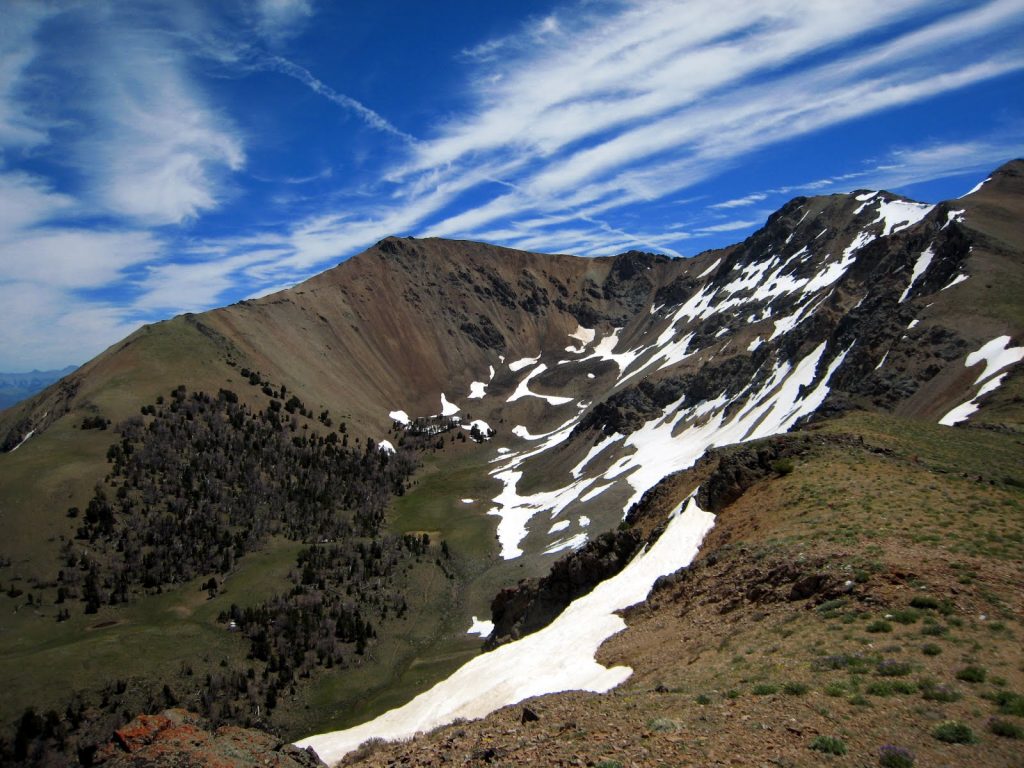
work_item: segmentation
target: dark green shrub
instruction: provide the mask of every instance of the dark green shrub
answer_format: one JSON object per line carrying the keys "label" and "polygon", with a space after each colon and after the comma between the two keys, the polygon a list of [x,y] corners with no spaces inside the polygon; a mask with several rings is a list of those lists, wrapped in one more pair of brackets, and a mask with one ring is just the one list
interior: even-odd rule
{"label": "dark green shrub", "polygon": [[981,683],[985,681],[987,674],[985,668],[975,665],[970,665],[956,672],[956,678],[963,681],[971,683]]}
{"label": "dark green shrub", "polygon": [[1024,695],[1019,694],[1007,691],[999,691],[995,695],[993,700],[998,706],[1001,713],[1020,717],[1024,717]]}
{"label": "dark green shrub", "polygon": [[887,621],[879,619],[872,622],[866,627],[866,631],[870,633],[888,633],[892,631],[892,625]]}
{"label": "dark green shrub", "polygon": [[778,475],[783,476],[792,473],[794,469],[794,464],[792,460],[788,458],[781,458],[772,462],[771,469]]}
{"label": "dark green shrub", "polygon": [[997,718],[992,718],[989,722],[989,730],[994,734],[1006,738],[1018,740],[1024,738],[1024,729],[1015,723]]}
{"label": "dark green shrub", "polygon": [[911,608],[938,610],[940,606],[940,603],[938,599],[932,596],[922,595],[917,595],[910,602]]}
{"label": "dark green shrub", "polygon": [[890,677],[904,676],[910,673],[911,667],[910,663],[894,660],[884,660],[877,665],[876,669],[876,673],[881,676]]}
{"label": "dark green shrub", "polygon": [[879,752],[879,765],[885,768],[912,768],[915,762],[915,758],[912,752],[902,747],[890,745],[884,745]]}
{"label": "dark green shrub", "polygon": [[838,756],[845,755],[847,751],[845,743],[838,737],[819,735],[813,740],[809,746],[810,749],[824,753]]}
{"label": "dark green shrub", "polygon": [[947,743],[967,744],[976,742],[976,737],[969,726],[958,721],[952,720],[948,720],[937,726],[932,732],[933,737],[940,741]]}
{"label": "dark green shrub", "polygon": [[942,651],[941,647],[936,644],[932,643],[927,643],[922,646],[921,650],[924,655],[929,656],[935,656],[940,655]]}
{"label": "dark green shrub", "polygon": [[952,687],[944,684],[937,684],[933,681],[928,680],[920,682],[919,686],[922,692],[922,697],[926,700],[944,702],[951,702],[959,700],[962,697],[959,691]]}
{"label": "dark green shrub", "polygon": [[783,692],[789,695],[803,695],[807,693],[809,689],[806,684],[797,682],[788,682],[783,687]]}
{"label": "dark green shrub", "polygon": [[921,631],[922,635],[929,636],[941,636],[948,633],[948,628],[942,625],[935,623],[937,624],[929,624],[923,627]]}
{"label": "dark green shrub", "polygon": [[698,704],[703,705],[707,705],[711,703],[711,697],[706,694],[702,693],[702,694],[697,695],[695,699]]}
{"label": "dark green shrub", "polygon": [[892,620],[902,624],[911,624],[917,622],[920,617],[919,611],[912,609],[904,609],[892,612]]}
{"label": "dark green shrub", "polygon": [[779,689],[777,685],[769,683],[761,683],[756,685],[752,689],[752,693],[758,696],[771,695],[777,693]]}

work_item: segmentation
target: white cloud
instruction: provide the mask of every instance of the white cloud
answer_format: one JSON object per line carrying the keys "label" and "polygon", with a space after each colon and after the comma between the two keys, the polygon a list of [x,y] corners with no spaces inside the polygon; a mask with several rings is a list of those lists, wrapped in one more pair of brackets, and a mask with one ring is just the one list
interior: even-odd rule
{"label": "white cloud", "polygon": [[720,224],[701,227],[696,231],[700,233],[716,233],[729,232],[753,228],[762,224],[763,220],[734,220]]}
{"label": "white cloud", "polygon": [[39,53],[34,38],[39,28],[48,17],[52,15],[52,10],[40,3],[24,2],[15,9],[8,8],[4,10],[4,20],[0,27],[0,147],[29,147],[44,143],[47,139],[45,127],[31,114],[30,105],[26,102],[28,86],[26,82],[26,71]]}
{"label": "white cloud", "polygon": [[60,288],[37,282],[13,282],[0,282],[0,304],[5,308],[4,331],[0,345],[0,369],[17,371],[35,368],[44,370],[64,367],[70,363],[81,364],[136,329],[141,323],[123,309],[107,303],[81,299]]}
{"label": "white cloud", "polygon": [[26,173],[12,172],[14,173],[0,173],[0,241],[20,230],[45,221],[75,208],[78,203],[70,196],[53,192],[44,180]]}
{"label": "white cloud", "polygon": [[255,9],[257,17],[257,28],[260,34],[272,42],[278,42],[297,33],[305,23],[313,14],[313,6],[311,0],[258,0]]}
{"label": "white cloud", "polygon": [[753,193],[742,197],[729,200],[714,204],[708,207],[715,209],[727,209],[748,206],[762,201],[767,198],[767,194],[763,193]]}
{"label": "white cloud", "polygon": [[91,88],[84,101],[95,124],[95,132],[79,141],[77,151],[80,167],[92,180],[95,197],[113,212],[155,225],[177,223],[219,206],[222,173],[242,168],[245,158],[241,140],[226,118],[214,111],[186,75],[185,61],[161,36],[142,31],[110,29],[100,33],[101,40],[113,49],[103,56],[97,56],[90,73]]}

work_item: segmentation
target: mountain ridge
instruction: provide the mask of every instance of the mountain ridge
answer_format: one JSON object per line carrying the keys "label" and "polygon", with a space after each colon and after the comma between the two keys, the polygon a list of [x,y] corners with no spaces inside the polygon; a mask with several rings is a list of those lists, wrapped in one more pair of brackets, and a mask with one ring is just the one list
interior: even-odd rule
{"label": "mountain ridge", "polygon": [[[394,493],[387,518],[395,533],[451,543],[452,563],[437,562],[452,586],[425,597],[446,606],[430,637],[391,655],[402,692],[417,692],[478,650],[464,634],[473,612],[484,616],[501,588],[549,573],[556,558],[628,520],[665,477],[686,471],[708,451],[876,411],[901,419],[960,419],[1015,435],[1021,429],[1020,304],[1024,239],[1019,216],[1024,162],[1013,160],[967,197],[930,206],[878,191],[792,199],[744,242],[683,260],[635,251],[596,259],[527,253],[463,241],[388,237],[358,256],[284,292],[145,327],[28,402],[0,414],[0,513],[12,521],[5,580],[28,581],[41,596],[41,616],[52,612],[56,546],[41,541],[75,541],[75,525],[62,513],[72,505],[85,509],[98,486],[113,503],[112,531],[128,534],[137,492],[120,472],[128,449],[148,455],[146,432],[164,428],[167,392],[191,422],[211,412],[240,421],[271,418],[300,452],[329,438],[359,450],[352,460],[397,450],[402,461],[423,466]],[[357,709],[372,715],[403,702],[370,683],[367,695],[317,699],[325,714],[316,715],[302,685],[283,696],[281,725],[292,737],[355,721]],[[344,674],[365,676],[386,664],[371,639],[368,657]],[[90,541],[91,553],[118,567],[120,553],[101,536]],[[427,440],[403,422],[435,415],[440,434]],[[120,609],[100,596],[99,612],[124,632]],[[428,677],[417,676],[418,655],[447,660]],[[202,576],[230,588],[237,571]],[[119,594],[142,606],[154,597],[129,590]],[[258,548],[238,557],[243,574],[257,556]],[[558,607],[580,594],[575,586],[554,600]],[[421,558],[422,544],[409,544],[409,558]],[[334,675],[308,659],[324,681]],[[227,604],[211,591],[211,607]]]}

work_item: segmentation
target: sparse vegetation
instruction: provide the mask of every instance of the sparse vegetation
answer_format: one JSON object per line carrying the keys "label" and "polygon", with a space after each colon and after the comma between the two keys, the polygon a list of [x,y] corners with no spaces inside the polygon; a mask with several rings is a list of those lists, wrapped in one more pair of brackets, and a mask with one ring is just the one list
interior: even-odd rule
{"label": "sparse vegetation", "polygon": [[813,739],[809,746],[810,749],[830,755],[841,756],[846,754],[847,750],[846,746],[842,739],[833,736],[819,735]]}
{"label": "sparse vegetation", "polygon": [[976,742],[978,740],[969,726],[961,722],[953,720],[947,720],[935,727],[932,732],[933,737],[938,740],[943,742],[957,744],[968,744]]}

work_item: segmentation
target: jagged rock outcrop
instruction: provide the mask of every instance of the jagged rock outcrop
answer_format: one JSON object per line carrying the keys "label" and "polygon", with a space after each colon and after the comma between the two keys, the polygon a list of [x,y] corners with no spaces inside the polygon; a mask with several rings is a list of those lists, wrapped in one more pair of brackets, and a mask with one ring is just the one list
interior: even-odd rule
{"label": "jagged rock outcrop", "polygon": [[641,538],[636,532],[628,529],[604,533],[580,549],[558,560],[552,567],[550,574],[538,580],[524,580],[515,586],[501,590],[494,599],[491,606],[494,629],[483,645],[486,651],[540,629],[549,624],[569,603],[593,589],[597,584],[613,576],[623,569],[640,546]]}
{"label": "jagged rock outcrop", "polygon": [[171,709],[155,715],[141,715],[115,731],[111,740],[100,748],[93,758],[93,764],[111,768],[240,768],[271,766],[275,768],[321,768],[325,765],[312,750],[301,750],[262,731],[232,726],[224,726],[211,730],[208,724],[196,715],[181,709]]}

